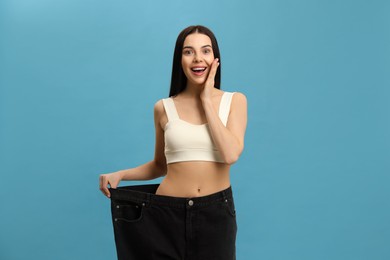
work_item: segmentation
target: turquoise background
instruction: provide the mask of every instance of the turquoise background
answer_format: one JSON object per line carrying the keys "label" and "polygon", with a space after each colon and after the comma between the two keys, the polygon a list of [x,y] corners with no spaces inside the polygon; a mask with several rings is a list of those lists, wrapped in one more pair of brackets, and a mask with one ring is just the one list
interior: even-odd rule
{"label": "turquoise background", "polygon": [[[238,214],[237,259],[242,260],[264,259],[269,260],[390,260],[390,117],[390,1],[333,0],[185,1],[173,1],[2,0],[0,4],[0,163],[1,178],[0,199],[0,259],[9,260],[29,259],[50,260],[116,259],[109,203],[97,187],[99,174],[137,166],[152,159],[154,146],[153,105],[159,99],[168,96],[174,44],[178,33],[189,24],[204,24],[214,31],[220,44],[222,72],[222,90],[243,92],[247,95],[249,115],[245,150],[240,159],[232,168],[232,181]],[[122,182],[121,185],[130,185],[136,182]]]}

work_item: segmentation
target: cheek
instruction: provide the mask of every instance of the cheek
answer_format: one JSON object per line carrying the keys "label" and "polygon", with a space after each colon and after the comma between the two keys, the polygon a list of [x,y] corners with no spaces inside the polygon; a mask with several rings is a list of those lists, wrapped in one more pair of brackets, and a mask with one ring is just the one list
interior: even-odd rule
{"label": "cheek", "polygon": [[183,58],[181,60],[181,65],[183,69],[184,70],[189,67],[189,63],[187,59]]}
{"label": "cheek", "polygon": [[206,60],[207,63],[210,67],[211,65],[214,60],[214,55],[209,55]]}

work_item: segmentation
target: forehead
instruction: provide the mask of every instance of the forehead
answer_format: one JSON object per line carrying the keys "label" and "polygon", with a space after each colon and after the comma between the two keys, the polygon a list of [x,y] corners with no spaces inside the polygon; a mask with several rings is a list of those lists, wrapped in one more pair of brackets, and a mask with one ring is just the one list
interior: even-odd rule
{"label": "forehead", "polygon": [[192,33],[194,34],[189,34],[185,39],[183,46],[202,47],[200,46],[208,45],[212,46],[211,40],[207,35],[199,33]]}

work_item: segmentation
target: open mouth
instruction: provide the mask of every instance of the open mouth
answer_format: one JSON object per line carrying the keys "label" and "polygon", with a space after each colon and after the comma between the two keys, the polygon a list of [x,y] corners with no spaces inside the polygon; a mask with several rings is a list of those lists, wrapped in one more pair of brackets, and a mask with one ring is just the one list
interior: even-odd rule
{"label": "open mouth", "polygon": [[194,67],[196,68],[191,68],[192,71],[196,73],[202,73],[203,72],[208,68],[204,67]]}

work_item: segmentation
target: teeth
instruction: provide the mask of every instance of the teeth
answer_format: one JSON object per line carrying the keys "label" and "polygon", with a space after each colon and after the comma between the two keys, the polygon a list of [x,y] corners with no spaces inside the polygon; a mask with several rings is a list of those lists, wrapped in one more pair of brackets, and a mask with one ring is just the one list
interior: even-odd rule
{"label": "teeth", "polygon": [[200,71],[203,71],[207,68],[192,68],[193,71],[198,71],[196,72]]}

